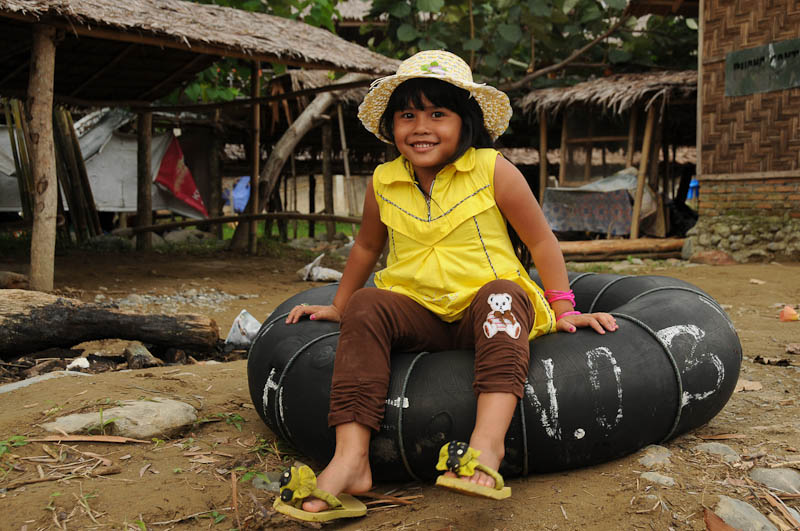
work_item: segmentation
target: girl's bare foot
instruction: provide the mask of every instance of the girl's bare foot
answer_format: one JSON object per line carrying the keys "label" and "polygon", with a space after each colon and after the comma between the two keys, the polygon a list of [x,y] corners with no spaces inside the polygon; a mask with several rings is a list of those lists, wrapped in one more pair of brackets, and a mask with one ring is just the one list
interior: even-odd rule
{"label": "girl's bare foot", "polygon": [[[371,489],[372,485],[371,472],[367,455],[344,455],[336,455],[318,477],[317,482],[317,487],[336,496],[342,493],[356,494],[365,492]],[[302,506],[303,510],[310,512],[317,512],[329,509],[328,503],[316,498],[309,498]]]}

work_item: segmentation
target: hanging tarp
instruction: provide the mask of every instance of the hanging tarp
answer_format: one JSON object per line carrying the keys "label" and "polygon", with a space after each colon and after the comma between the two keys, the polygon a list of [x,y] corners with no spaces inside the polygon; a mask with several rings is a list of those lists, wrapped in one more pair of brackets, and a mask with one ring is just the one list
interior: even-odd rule
{"label": "hanging tarp", "polygon": [[203,214],[204,218],[209,216],[202,199],[191,172],[185,162],[184,156],[177,138],[173,137],[170,142],[162,160],[155,182],[159,187],[168,191],[176,198]]}

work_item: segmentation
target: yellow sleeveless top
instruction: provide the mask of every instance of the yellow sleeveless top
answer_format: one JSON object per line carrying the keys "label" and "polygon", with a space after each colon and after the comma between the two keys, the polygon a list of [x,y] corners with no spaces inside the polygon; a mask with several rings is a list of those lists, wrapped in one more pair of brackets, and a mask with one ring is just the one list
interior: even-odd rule
{"label": "yellow sleeveless top", "polygon": [[493,279],[508,279],[520,285],[530,297],[535,313],[534,324],[529,338],[555,331],[555,317],[540,288],[533,282],[516,256],[509,238],[505,220],[494,200],[494,169],[499,152],[493,149],[470,148],[463,156],[440,171],[434,179],[428,200],[412,178],[409,164],[403,156],[377,167],[373,176],[373,186],[381,220],[387,226],[389,243],[386,268],[377,272],[373,278],[377,287],[406,295],[448,322],[460,319],[479,289]]}

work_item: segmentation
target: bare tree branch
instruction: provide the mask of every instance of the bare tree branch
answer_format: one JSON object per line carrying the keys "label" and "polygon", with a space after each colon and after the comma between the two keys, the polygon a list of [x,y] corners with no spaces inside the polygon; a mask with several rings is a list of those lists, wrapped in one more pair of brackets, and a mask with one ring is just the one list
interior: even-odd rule
{"label": "bare tree branch", "polygon": [[558,63],[535,71],[526,75],[518,80],[505,84],[500,85],[498,88],[504,91],[509,91],[521,88],[536,78],[561,69],[570,64],[587,51],[616,31],[630,18],[629,11],[629,7],[626,7],[619,20],[612,25],[607,31],[571,54],[569,57]]}

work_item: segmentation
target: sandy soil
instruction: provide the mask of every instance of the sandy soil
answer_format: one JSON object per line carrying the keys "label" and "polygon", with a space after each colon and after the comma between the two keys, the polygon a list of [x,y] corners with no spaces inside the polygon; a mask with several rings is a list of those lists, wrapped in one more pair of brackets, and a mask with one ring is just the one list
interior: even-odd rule
{"label": "sandy soil", "polygon": [[[244,359],[220,364],[198,364],[54,379],[0,395],[0,442],[22,435],[29,441],[3,456],[0,486],[3,511],[1,529],[262,529],[299,527],[271,510],[274,494],[240,480],[253,472],[274,471],[302,456],[291,455],[262,423],[249,400]],[[778,513],[765,501],[751,496],[759,491],[748,487],[747,468],[783,460],[800,461],[800,372],[796,368],[755,363],[755,357],[785,358],[800,366],[800,356],[786,354],[786,344],[800,342],[800,322],[779,322],[777,305],[800,303],[800,263],[704,267],[656,263],[630,272],[673,276],[694,283],[720,301],[733,319],[745,351],[741,378],[762,384],[760,390],[735,393],[725,409],[707,425],[665,444],[673,452],[672,467],[664,472],[678,482],[674,487],[652,487],[638,477],[643,470],[635,455],[589,468],[511,480],[513,498],[502,502],[462,497],[426,484],[376,484],[375,492],[413,497],[409,506],[372,505],[366,518],[325,526],[334,529],[598,529],[705,529],[703,509],[715,506],[719,493],[745,500],[767,513]],[[257,294],[256,298],[234,300],[201,312],[217,320],[223,337],[242,308],[262,321],[284,299],[313,285],[297,279],[295,272],[308,258],[296,252],[285,258],[245,257],[223,252],[205,256],[72,253],[57,258],[56,289],[90,302],[99,294],[114,298],[135,292],[171,295],[189,289],[217,289],[233,295]],[[46,433],[39,425],[54,417],[77,411],[94,411],[118,400],[171,396],[194,405],[205,420],[179,438],[122,444],[33,442]],[[732,465],[692,449],[708,435],[733,435],[722,441],[747,457],[742,464]],[[99,460],[109,460],[119,473],[96,477],[82,477],[81,472]],[[0,257],[0,270],[25,272],[24,258]],[[50,477],[58,469],[76,475],[57,481]],[[800,508],[800,499],[785,500],[788,505]]]}

